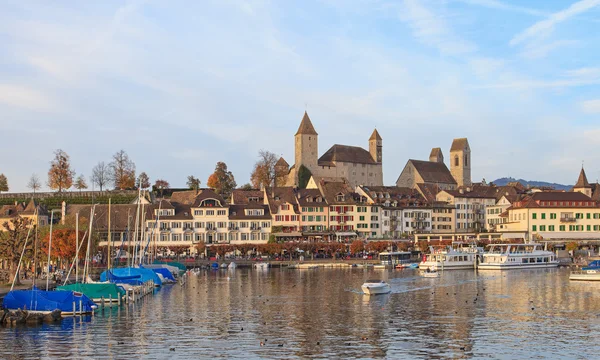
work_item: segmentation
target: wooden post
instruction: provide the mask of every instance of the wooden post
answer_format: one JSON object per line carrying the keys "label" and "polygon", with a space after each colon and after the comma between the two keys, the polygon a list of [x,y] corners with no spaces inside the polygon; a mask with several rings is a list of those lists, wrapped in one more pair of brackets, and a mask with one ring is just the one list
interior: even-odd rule
{"label": "wooden post", "polygon": [[112,308],[112,294],[109,294],[109,308]]}

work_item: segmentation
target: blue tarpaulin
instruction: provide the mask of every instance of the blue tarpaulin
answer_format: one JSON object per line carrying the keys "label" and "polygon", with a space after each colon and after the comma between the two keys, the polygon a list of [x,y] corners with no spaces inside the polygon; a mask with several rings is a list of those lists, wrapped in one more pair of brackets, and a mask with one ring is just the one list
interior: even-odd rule
{"label": "blue tarpaulin", "polygon": [[9,292],[4,298],[3,303],[3,307],[10,310],[15,310],[19,309],[33,311],[53,311],[57,309],[64,313],[72,313],[73,309],[73,303],[75,303],[75,308],[77,313],[81,312],[88,313],[93,311],[97,307],[94,302],[85,295],[71,291],[43,291],[35,287],[30,290],[14,290]]}
{"label": "blue tarpaulin", "polygon": [[139,276],[139,280],[144,283],[149,281],[153,281],[156,286],[162,286],[162,282],[159,276],[153,271],[149,269],[141,268],[125,267],[127,268],[115,268],[108,271],[104,271],[100,276],[100,281],[105,281],[118,282],[120,281],[110,280],[110,278],[115,276],[122,279],[126,280],[128,278],[131,280],[136,280],[135,278],[129,278],[131,277]]}

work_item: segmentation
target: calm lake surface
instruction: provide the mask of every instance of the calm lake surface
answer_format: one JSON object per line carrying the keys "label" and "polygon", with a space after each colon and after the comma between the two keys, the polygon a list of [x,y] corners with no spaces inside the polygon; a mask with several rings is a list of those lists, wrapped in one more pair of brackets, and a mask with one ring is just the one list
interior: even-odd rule
{"label": "calm lake surface", "polygon": [[[599,357],[600,348],[600,284],[568,282],[568,270],[553,269],[474,272],[469,270],[445,271],[438,280],[421,278],[416,270],[367,270],[355,268],[303,270],[271,269],[264,271],[245,269],[208,271],[198,276],[190,276],[186,285],[170,285],[130,307],[107,309],[93,317],[64,320],[61,324],[35,327],[0,328],[0,359],[42,358],[97,359],[106,358],[139,359],[252,358],[487,358],[493,359],[542,358],[589,359]],[[369,297],[361,294],[360,286],[368,278],[384,278],[392,285],[392,294]]]}

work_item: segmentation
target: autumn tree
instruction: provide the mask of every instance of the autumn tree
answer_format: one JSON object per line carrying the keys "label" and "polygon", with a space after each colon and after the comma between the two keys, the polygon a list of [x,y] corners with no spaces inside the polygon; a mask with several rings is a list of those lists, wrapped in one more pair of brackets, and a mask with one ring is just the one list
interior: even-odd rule
{"label": "autumn tree", "polygon": [[300,165],[300,167],[298,171],[298,187],[302,189],[306,188],[307,185],[312,175],[309,169],[303,165]]}
{"label": "autumn tree", "polygon": [[[62,262],[71,263],[78,252],[76,246],[77,232],[72,228],[60,228],[52,230],[52,242],[50,252],[51,259]],[[49,233],[42,238],[41,249],[43,254],[48,255],[50,235]],[[79,231],[79,240],[84,239],[85,231]],[[83,254],[79,254],[79,258],[83,258]]]}
{"label": "autumn tree", "polygon": [[144,172],[141,172],[136,181],[136,187],[141,189],[144,190],[150,187],[150,180],[148,175]]}
{"label": "autumn tree", "polygon": [[27,185],[28,188],[32,190],[35,195],[35,192],[41,188],[41,183],[39,178],[36,174],[32,174]]}
{"label": "autumn tree", "polygon": [[155,191],[161,192],[160,193],[161,198],[165,189],[169,189],[170,188],[170,184],[165,180],[161,179],[157,179],[154,185]]}
{"label": "autumn tree", "polygon": [[88,188],[87,184],[85,180],[85,178],[82,174],[78,176],[75,182],[74,187],[80,191],[81,193],[81,190],[86,189]]}
{"label": "autumn tree", "polygon": [[242,190],[252,190],[256,189],[249,183],[247,183],[243,185],[239,188]]}
{"label": "autumn tree", "polygon": [[28,240],[24,256],[27,257],[32,257],[34,248],[32,238],[27,239],[29,228],[30,220],[24,218],[18,217],[9,221],[5,221],[0,227],[2,227],[7,231],[0,231],[0,258],[6,260],[9,266],[10,278],[10,282],[12,282],[15,276],[17,277],[16,284],[20,285],[19,275],[16,272],[26,239]]}
{"label": "autumn tree", "polygon": [[9,188],[6,176],[4,174],[0,174],[0,193],[3,191],[7,192],[8,190],[9,192]]}
{"label": "autumn tree", "polygon": [[110,174],[111,181],[113,182],[115,188],[123,190],[135,187],[135,165],[124,150],[121,150],[113,155],[113,161],[109,164]]}
{"label": "autumn tree", "polygon": [[110,177],[110,169],[102,160],[92,169],[92,173],[91,180],[92,184],[98,185],[98,186],[102,192],[104,188],[108,184]]}
{"label": "autumn tree", "polygon": [[196,178],[192,175],[191,175],[187,177],[187,182],[186,184],[188,187],[190,189],[198,191],[198,190],[200,187],[201,181],[197,178]]}
{"label": "autumn tree", "polygon": [[210,175],[207,182],[207,186],[213,189],[218,193],[227,198],[229,197],[233,189],[235,189],[237,184],[236,183],[233,174],[227,169],[227,165],[223,162],[217,162],[214,173]]}
{"label": "autumn tree", "polygon": [[365,250],[365,246],[364,241],[360,240],[355,240],[351,243],[350,250],[352,254],[357,254],[361,253]]}
{"label": "autumn tree", "polygon": [[258,160],[255,164],[250,178],[253,187],[259,189],[276,185],[279,186],[283,185],[284,179],[287,172],[287,167],[277,166],[278,160],[277,155],[271,152],[260,149],[258,156]]}
{"label": "autumn tree", "polygon": [[55,156],[51,163],[51,167],[48,173],[48,185],[51,189],[58,190],[58,192],[68,189],[72,186],[73,182],[73,177],[76,173],[71,169],[70,162],[70,158],[68,154],[60,149],[58,149],[54,152]]}

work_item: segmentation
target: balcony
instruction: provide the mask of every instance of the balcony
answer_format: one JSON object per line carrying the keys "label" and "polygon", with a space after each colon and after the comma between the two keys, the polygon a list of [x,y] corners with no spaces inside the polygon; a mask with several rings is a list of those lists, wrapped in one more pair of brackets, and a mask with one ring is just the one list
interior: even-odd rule
{"label": "balcony", "polygon": [[261,229],[261,227],[251,226],[250,229],[252,231],[260,231]]}
{"label": "balcony", "polygon": [[576,222],[577,220],[576,218],[572,217],[561,217],[560,220],[560,222]]}
{"label": "balcony", "polygon": [[228,229],[228,231],[239,231],[239,227],[235,226],[230,226],[226,229]]}

